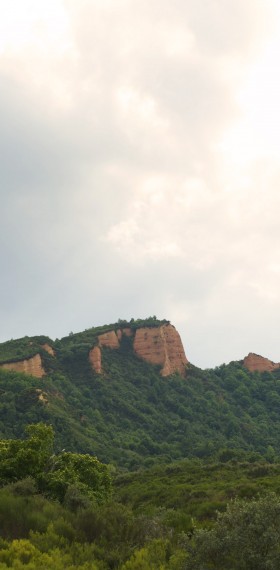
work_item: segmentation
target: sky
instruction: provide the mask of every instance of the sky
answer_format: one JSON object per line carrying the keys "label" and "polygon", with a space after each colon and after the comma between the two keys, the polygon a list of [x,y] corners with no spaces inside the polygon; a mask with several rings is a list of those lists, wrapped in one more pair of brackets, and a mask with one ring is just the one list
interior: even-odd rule
{"label": "sky", "polygon": [[203,369],[243,358],[251,351],[279,362],[280,284],[280,6],[276,0],[117,0],[0,0],[0,178],[1,210],[0,243],[1,269],[0,292],[0,341],[43,333],[54,339],[98,325],[154,315],[171,320],[180,334],[189,360]]}

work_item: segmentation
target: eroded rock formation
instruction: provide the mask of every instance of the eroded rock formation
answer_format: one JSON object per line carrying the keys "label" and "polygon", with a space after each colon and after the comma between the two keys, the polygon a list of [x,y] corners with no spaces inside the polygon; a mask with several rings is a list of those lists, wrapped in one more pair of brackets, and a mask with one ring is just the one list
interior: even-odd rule
{"label": "eroded rock formation", "polygon": [[128,327],[114,331],[110,331],[98,336],[98,346],[93,347],[89,353],[89,360],[96,373],[102,373],[102,348],[107,347],[113,349],[118,349],[123,336],[131,337],[134,336],[133,343],[133,347],[136,354],[141,358],[152,364],[159,365],[161,369],[162,376],[167,376],[172,374],[177,371],[181,374],[184,374],[186,364],[188,363],[180,337],[174,326],[169,324],[158,327],[152,327],[140,328],[135,331]]}
{"label": "eroded rock formation", "polygon": [[14,362],[9,362],[0,364],[0,368],[7,369],[5,370],[10,370],[27,374],[38,378],[42,378],[46,374],[42,364],[42,360],[39,353],[31,357],[20,361]]}
{"label": "eroded rock formation", "polygon": [[54,349],[48,344],[46,343],[42,345],[42,348],[49,354],[54,357],[55,357],[55,354]]}
{"label": "eroded rock formation", "polygon": [[99,374],[102,373],[102,357],[101,348],[104,347],[112,349],[118,349],[120,346],[121,335],[119,335],[119,331],[116,332],[112,330],[102,334],[98,336],[98,345],[92,348],[89,353],[89,360],[92,367],[95,372]]}
{"label": "eroded rock formation", "polygon": [[184,374],[186,364],[188,363],[180,337],[174,326],[168,324],[160,327],[148,328],[141,328],[136,330],[134,341],[134,349],[136,354],[151,364],[156,364],[161,366],[161,376],[167,376],[177,371],[181,374]]}
{"label": "eroded rock formation", "polygon": [[243,366],[247,368],[250,372],[258,371],[259,372],[266,372],[264,371],[270,372],[280,367],[280,363],[275,363],[270,360],[259,355],[253,353],[249,353],[248,356],[245,357],[243,361]]}
{"label": "eroded rock formation", "polygon": [[116,349],[120,346],[118,337],[115,331],[113,330],[102,334],[98,336],[98,343],[100,347],[107,347],[112,349]]}
{"label": "eroded rock formation", "polygon": [[89,355],[89,360],[92,367],[95,371],[96,373],[100,374],[102,371],[102,363],[101,350],[99,346],[96,346],[90,350]]}

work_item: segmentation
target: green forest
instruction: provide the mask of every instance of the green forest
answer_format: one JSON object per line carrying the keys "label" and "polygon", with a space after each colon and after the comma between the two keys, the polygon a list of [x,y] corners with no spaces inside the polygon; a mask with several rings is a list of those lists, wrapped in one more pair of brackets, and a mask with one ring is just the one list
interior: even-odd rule
{"label": "green forest", "polygon": [[201,459],[189,459],[130,472],[104,465],[91,455],[64,451],[54,452],[54,432],[51,426],[40,423],[28,425],[23,439],[0,440],[0,471],[0,569],[39,570],[77,569],[82,570],[171,570],[250,569],[279,568],[280,556],[279,542],[280,536],[280,464],[261,460],[257,462],[231,460],[223,462],[207,462]]}
{"label": "green forest", "polygon": [[[209,370],[203,370],[188,364],[184,378],[177,374],[162,378],[159,368],[141,360],[134,353],[131,338],[123,335],[119,350],[102,348],[102,374],[94,373],[87,357],[101,333],[126,327],[158,326],[169,323],[150,316],[147,320],[131,320],[91,329],[54,341],[44,336],[12,340],[0,345],[0,362],[12,362],[40,353],[47,375],[40,379],[0,368],[0,570],[8,568],[32,570],[42,569],[119,570],[207,570],[280,569],[280,370],[269,373],[250,373],[238,361]],[[55,356],[48,354],[41,346],[46,343],[53,348]]]}
{"label": "green forest", "polygon": [[[7,362],[40,353],[47,376],[40,379],[0,368],[0,438],[22,437],[26,424],[41,422],[51,424],[56,432],[56,450],[63,449],[96,455],[100,460],[130,470],[190,458],[241,458],[245,454],[256,460],[262,458],[275,461],[280,455],[280,369],[270,373],[250,373],[238,361],[209,370],[202,370],[192,365],[187,365],[186,378],[177,374],[162,378],[158,367],[151,365],[137,357],[133,350],[131,338],[123,336],[119,350],[102,349],[103,374],[96,374],[89,363],[88,354],[97,341],[98,334],[127,325],[126,320],[115,324],[91,329],[54,341],[45,337],[27,337],[0,345],[0,362]],[[46,342],[55,350],[55,357],[48,354],[41,346]],[[147,323],[162,324],[155,317],[151,317]],[[132,322],[142,326],[145,320]]]}

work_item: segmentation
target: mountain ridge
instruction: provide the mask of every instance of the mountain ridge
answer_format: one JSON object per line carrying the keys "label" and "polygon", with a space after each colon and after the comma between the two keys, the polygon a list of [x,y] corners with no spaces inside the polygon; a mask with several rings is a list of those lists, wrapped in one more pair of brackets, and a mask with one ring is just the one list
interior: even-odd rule
{"label": "mountain ridge", "polygon": [[[102,348],[119,349],[123,335],[134,338],[133,347],[136,355],[150,363],[161,366],[161,375],[166,376],[171,375],[177,371],[184,376],[189,362],[186,356],[180,335],[174,325],[165,319],[160,320],[155,316],[145,319],[132,319],[128,321],[119,319],[117,323],[90,328],[82,332],[72,333],[54,341],[46,336],[25,337],[0,343],[0,368],[8,369],[33,375],[39,378],[47,374],[43,367],[41,356],[46,352],[55,358],[55,345],[66,344],[71,339],[77,339],[87,337],[89,353],[88,358],[93,368],[97,373],[102,374]],[[238,361],[250,372],[270,372],[280,367],[280,363],[275,363],[270,359],[250,351],[247,356]]]}
{"label": "mountain ridge", "polygon": [[[17,364],[25,360],[30,363],[39,354],[44,374],[38,377],[25,370],[0,368],[0,438],[22,437],[26,424],[41,422],[53,425],[57,435],[57,448],[96,455],[102,461],[129,469],[193,457],[233,457],[237,449],[256,456],[271,457],[280,453],[280,368],[274,367],[271,371],[252,372],[244,366],[244,360],[221,365],[213,369],[203,370],[187,362],[185,376],[176,367],[172,374],[162,375],[166,353],[161,342],[166,332],[174,329],[168,320],[158,321],[154,316],[146,320],[127,321],[90,329],[53,341],[45,336],[27,337],[0,344],[0,362],[6,364],[13,360]],[[152,337],[157,360],[153,363],[134,350],[138,330],[141,336],[146,335],[146,349]],[[93,348],[99,360],[100,371],[96,369],[89,357]],[[110,347],[112,339],[115,349]]]}
{"label": "mountain ridge", "polygon": [[[120,320],[116,325],[104,325],[101,334],[99,329],[88,329],[93,331],[97,330],[88,346],[88,359],[95,372],[102,375],[102,348],[108,348],[115,350],[119,350],[123,336],[132,339],[134,352],[137,356],[150,363],[161,366],[161,376],[170,376],[176,371],[185,376],[185,369],[188,362],[180,336],[175,327],[165,320],[159,321],[154,317],[144,320],[132,320],[128,323]],[[1,359],[1,345],[10,344],[10,349],[13,342],[0,344],[0,368],[26,373],[40,378],[48,373],[44,370],[41,356],[43,351],[54,357],[59,347],[55,348],[56,343],[44,337],[45,343],[40,342],[40,337],[35,337],[26,343],[27,336],[23,338],[26,352],[21,359],[18,355],[13,359],[10,353],[8,358]],[[72,332],[69,336],[74,338],[82,334],[78,332],[75,336]],[[19,343],[21,339],[17,339],[14,343]],[[60,342],[65,341],[65,336]]]}
{"label": "mountain ridge", "polygon": [[[276,368],[269,372],[250,372],[241,361],[222,365],[213,369],[202,370],[187,362],[185,375],[176,369],[171,375],[162,375],[164,362],[160,359],[153,363],[136,353],[134,343],[138,330],[157,341],[163,332],[171,328],[170,321],[159,321],[153,316],[147,320],[127,321],[90,329],[53,341],[46,336],[26,337],[0,345],[0,362],[13,359],[17,363],[25,359],[30,361],[39,353],[45,375],[40,377],[0,367],[0,438],[21,438],[27,424],[41,422],[53,425],[56,432],[58,449],[96,455],[101,460],[129,469],[193,457],[205,457],[234,456],[236,450],[263,457],[280,456],[280,369]],[[96,370],[88,356],[93,347],[101,355],[100,370]],[[155,343],[159,355],[164,354],[159,343]],[[110,337],[118,348],[110,348]]]}

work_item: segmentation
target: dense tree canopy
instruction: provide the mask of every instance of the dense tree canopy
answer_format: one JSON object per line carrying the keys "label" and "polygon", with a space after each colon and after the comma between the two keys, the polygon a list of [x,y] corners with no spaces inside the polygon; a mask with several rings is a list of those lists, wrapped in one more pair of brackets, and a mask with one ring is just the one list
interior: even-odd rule
{"label": "dense tree canopy", "polygon": [[[53,425],[56,432],[54,447],[56,453],[63,449],[73,453],[82,453],[97,456],[101,461],[130,469],[187,458],[229,458],[244,452],[256,458],[261,456],[274,463],[280,455],[280,369],[270,373],[250,373],[238,362],[203,371],[193,366],[188,365],[186,378],[175,375],[163,379],[158,368],[141,360],[134,354],[132,338],[123,335],[119,350],[102,349],[102,374],[95,373],[89,362],[89,351],[98,341],[98,335],[110,330],[117,330],[121,327],[158,326],[168,321],[160,321],[153,316],[143,320],[138,319],[90,329],[55,341],[42,337],[25,338],[0,344],[0,359],[21,358],[39,350],[46,374],[38,386],[38,379],[26,375],[0,369],[0,438],[20,438],[27,424],[40,422]],[[43,343],[47,343],[53,348],[55,357],[42,349]]]}
{"label": "dense tree canopy", "polygon": [[188,547],[189,553],[186,570],[279,570],[280,566],[280,498],[272,493],[263,497],[249,501],[236,500],[228,504],[226,512],[219,514],[217,522],[211,530],[200,529],[196,532],[192,542]]}
{"label": "dense tree canopy", "polygon": [[[278,570],[280,565],[280,500],[277,494],[262,491],[272,485],[278,490],[280,465],[263,462],[253,463],[246,461],[239,463],[235,457],[221,463],[205,463],[199,459],[188,460],[133,473],[125,472],[118,474],[114,482],[114,497],[111,496],[111,480],[108,469],[93,456],[62,451],[54,454],[54,433],[51,426],[38,424],[29,426],[24,440],[1,440],[0,445],[0,468],[2,488],[0,488],[0,570],[76,570]],[[231,493],[258,497],[250,500],[230,500]],[[216,508],[221,512],[216,518]],[[259,489],[264,494],[257,496]],[[225,500],[229,501],[227,509]]]}
{"label": "dense tree canopy", "polygon": [[32,477],[36,482],[38,489],[62,502],[70,488],[78,495],[99,502],[103,502],[110,496],[111,488],[111,480],[107,466],[102,464],[93,456],[61,451],[58,455],[53,453],[54,439],[54,432],[53,427],[41,423],[34,425],[29,425],[26,429],[27,438],[22,440],[0,440],[0,481],[2,485]]}
{"label": "dense tree canopy", "polygon": [[[26,338],[2,344],[0,359],[21,358],[39,350],[47,375],[40,379],[0,369],[0,569],[29,570],[179,570],[275,570],[279,568],[280,520],[279,480],[280,468],[280,371],[261,374],[248,372],[237,362],[211,370],[202,371],[190,365],[185,379],[177,375],[162,379],[158,368],[141,360],[134,355],[131,337],[124,336],[118,350],[102,349],[102,375],[95,373],[90,366],[88,355],[99,334],[120,327],[158,326],[164,322],[153,317],[88,330],[53,342],[45,337]],[[42,349],[43,342],[51,343],[55,356]],[[96,455],[103,461],[115,463],[109,467],[97,459]]]}

